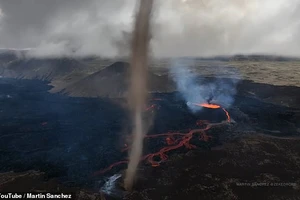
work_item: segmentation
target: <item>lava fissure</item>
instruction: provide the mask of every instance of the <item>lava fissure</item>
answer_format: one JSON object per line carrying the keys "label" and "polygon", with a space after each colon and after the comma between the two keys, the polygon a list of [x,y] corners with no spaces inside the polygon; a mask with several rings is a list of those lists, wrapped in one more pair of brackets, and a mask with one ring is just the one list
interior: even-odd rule
{"label": "lava fissure", "polygon": [[199,106],[212,109],[216,109],[223,108],[221,109],[225,112],[227,119],[227,121],[230,122],[231,120],[230,116],[227,110],[226,109],[221,107],[220,105],[207,103],[198,104],[196,103],[192,103],[193,105],[198,106]]}
{"label": "lava fissure", "polygon": [[193,105],[199,106],[207,108],[216,109],[221,108],[221,106],[216,104],[203,103],[201,104],[193,103]]}
{"label": "lava fissure", "polygon": [[[165,137],[166,144],[169,145],[162,148],[158,151],[154,153],[150,153],[141,157],[140,162],[145,160],[149,163],[154,167],[160,166],[160,163],[166,161],[168,157],[167,153],[173,150],[179,149],[180,147],[184,147],[188,149],[193,149],[198,148],[194,145],[189,143],[195,134],[199,134],[199,140],[202,141],[207,142],[213,137],[206,134],[206,131],[210,129],[215,126],[223,124],[231,121],[230,115],[227,110],[219,105],[215,104],[206,104],[208,103],[199,104],[193,103],[193,105],[200,106],[207,108],[214,109],[222,109],[225,113],[228,119],[224,122],[216,123],[211,123],[206,120],[197,120],[196,125],[204,128],[198,128],[190,130],[186,133],[182,132],[171,132],[159,134],[145,135],[144,138],[150,139],[152,138]],[[94,175],[97,175],[105,173],[110,170],[114,167],[119,165],[128,163],[128,160],[125,160],[114,163],[108,167],[100,171],[95,172]],[[154,104],[149,107],[145,110],[149,110],[154,108],[157,106]],[[125,144],[125,148],[122,149],[122,152],[129,150],[127,144]],[[160,160],[156,162],[155,158],[159,158]]]}

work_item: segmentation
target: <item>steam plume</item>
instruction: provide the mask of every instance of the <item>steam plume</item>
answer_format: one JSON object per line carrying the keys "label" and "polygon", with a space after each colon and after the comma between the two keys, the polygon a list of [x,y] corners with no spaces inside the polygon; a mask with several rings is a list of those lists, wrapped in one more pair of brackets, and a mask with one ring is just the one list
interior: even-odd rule
{"label": "steam plume", "polygon": [[153,0],[141,0],[139,10],[136,16],[135,26],[133,36],[132,42],[131,63],[130,71],[131,81],[129,91],[129,98],[128,96],[129,104],[133,117],[133,141],[129,157],[129,161],[128,168],[125,175],[124,185],[126,190],[131,190],[132,188],[136,173],[137,168],[142,154],[144,133],[146,128],[143,125],[142,113],[145,108],[146,104],[147,96],[147,75],[148,55],[148,51],[150,36],[149,32],[150,28],[150,20],[153,3]]}
{"label": "steam plume", "polygon": [[[197,69],[188,67],[195,65],[192,59],[173,59],[172,65],[170,68],[170,72],[172,75],[173,79],[176,83],[177,89],[181,94],[187,103],[189,108],[193,113],[198,111],[203,108],[198,106],[193,106],[192,102],[193,103],[204,103],[209,102],[216,103],[221,105],[225,108],[229,107],[233,103],[236,92],[236,86],[240,79],[241,78],[236,68],[229,68],[225,66],[221,66],[217,68],[218,74],[213,75],[216,76],[210,81],[200,79],[201,77],[195,75],[192,71]],[[227,79],[221,78],[219,74],[226,74]]]}

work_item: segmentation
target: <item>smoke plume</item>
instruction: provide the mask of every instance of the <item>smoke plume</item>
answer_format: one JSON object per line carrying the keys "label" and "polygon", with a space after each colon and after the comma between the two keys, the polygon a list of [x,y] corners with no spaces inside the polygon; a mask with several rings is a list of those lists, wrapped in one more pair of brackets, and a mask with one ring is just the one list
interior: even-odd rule
{"label": "smoke plume", "polygon": [[[191,68],[195,65],[194,60],[190,59],[173,59],[170,69],[170,73],[175,83],[176,83],[177,89],[185,100],[189,108],[192,112],[196,112],[203,108],[195,105],[194,107],[193,103],[216,103],[226,108],[232,105],[236,91],[236,86],[240,79],[238,71],[234,68],[227,71],[226,65],[218,68],[217,67],[218,73],[211,80],[206,80],[194,74],[201,74],[201,72],[194,73],[195,68]],[[225,79],[219,76],[218,74],[226,74],[227,78]],[[221,69],[223,72],[219,73]]]}
{"label": "smoke plume", "polygon": [[[151,45],[155,57],[204,56],[259,53],[266,54],[276,54],[300,56],[300,46],[297,41],[300,36],[300,0],[186,0],[157,0],[159,7],[153,20],[153,38]],[[127,33],[132,34],[131,29],[134,19],[133,12],[135,8],[135,0],[85,0],[0,0],[0,48],[33,48],[33,56],[43,57],[74,56],[81,56],[94,55],[106,57],[112,57],[119,56],[120,52],[128,54],[129,50],[126,43]]]}
{"label": "smoke plume", "polygon": [[129,159],[128,167],[126,171],[125,177],[124,184],[126,190],[131,190],[133,185],[138,165],[142,154],[143,146],[143,140],[145,131],[145,127],[143,123],[143,112],[146,106],[147,96],[147,84],[148,52],[150,36],[150,21],[153,3],[153,0],[141,0],[139,10],[136,16],[134,31],[132,41],[130,74],[131,80],[128,99],[131,110],[133,117],[133,141],[130,152]]}

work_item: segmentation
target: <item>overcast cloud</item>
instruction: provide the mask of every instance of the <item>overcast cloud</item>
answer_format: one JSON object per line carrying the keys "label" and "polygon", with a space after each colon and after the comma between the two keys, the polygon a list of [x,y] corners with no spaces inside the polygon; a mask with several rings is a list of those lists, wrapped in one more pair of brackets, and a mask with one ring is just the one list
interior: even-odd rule
{"label": "overcast cloud", "polygon": [[[186,0],[156,0],[156,10],[154,15],[152,49],[155,56],[199,56],[222,55],[241,53],[261,53],[300,56],[300,0]],[[121,55],[128,50],[126,43],[132,27],[133,17],[136,1],[132,0],[0,0],[0,48],[35,48],[34,54],[38,56],[95,55],[110,57]]]}

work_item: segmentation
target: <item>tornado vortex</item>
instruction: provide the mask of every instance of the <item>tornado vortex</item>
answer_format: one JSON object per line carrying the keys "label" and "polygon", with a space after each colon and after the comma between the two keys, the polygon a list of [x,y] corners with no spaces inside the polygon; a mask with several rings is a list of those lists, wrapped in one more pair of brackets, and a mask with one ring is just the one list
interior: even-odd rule
{"label": "tornado vortex", "polygon": [[130,150],[128,167],[126,171],[124,182],[124,186],[126,190],[131,190],[132,188],[136,173],[139,162],[142,155],[144,134],[146,132],[143,121],[143,112],[147,104],[147,78],[148,56],[148,51],[150,36],[150,21],[153,3],[153,0],[141,0],[139,10],[136,16],[131,48],[130,79],[130,84],[128,100],[132,115],[133,125],[133,142]]}

